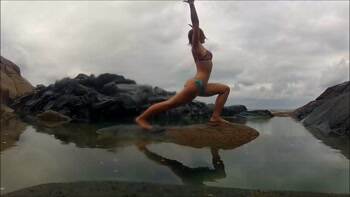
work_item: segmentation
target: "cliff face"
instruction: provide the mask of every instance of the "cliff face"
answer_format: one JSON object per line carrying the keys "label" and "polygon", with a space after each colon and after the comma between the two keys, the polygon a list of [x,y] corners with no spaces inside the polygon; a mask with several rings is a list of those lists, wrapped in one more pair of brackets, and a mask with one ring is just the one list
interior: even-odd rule
{"label": "cliff face", "polygon": [[12,62],[1,56],[0,67],[0,88],[1,102],[2,104],[6,104],[9,100],[9,99],[13,99],[24,94],[32,91],[34,87],[25,79],[21,76],[20,68]]}
{"label": "cliff face", "polygon": [[294,117],[298,119],[298,120],[302,120],[304,125],[308,127],[317,129],[325,134],[350,135],[350,81],[330,87],[317,98],[304,106],[297,109],[293,112]]}

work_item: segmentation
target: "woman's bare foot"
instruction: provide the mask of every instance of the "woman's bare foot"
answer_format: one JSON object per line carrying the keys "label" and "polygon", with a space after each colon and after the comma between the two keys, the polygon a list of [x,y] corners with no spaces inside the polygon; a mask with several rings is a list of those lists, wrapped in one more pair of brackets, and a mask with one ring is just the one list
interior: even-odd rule
{"label": "woman's bare foot", "polygon": [[152,128],[152,126],[145,120],[139,117],[137,117],[136,119],[135,117],[135,122],[142,128],[147,130],[151,130]]}
{"label": "woman's bare foot", "polygon": [[211,117],[211,120],[210,118],[209,123],[217,123],[215,124],[221,123],[232,124],[232,123],[220,117]]}

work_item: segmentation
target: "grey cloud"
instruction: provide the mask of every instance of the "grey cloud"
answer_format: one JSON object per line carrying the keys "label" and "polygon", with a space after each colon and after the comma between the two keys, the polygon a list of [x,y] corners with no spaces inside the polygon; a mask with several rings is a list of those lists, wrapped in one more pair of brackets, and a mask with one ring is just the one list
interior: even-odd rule
{"label": "grey cloud", "polygon": [[349,68],[349,59],[346,60],[345,58],[338,63],[334,65],[332,65],[326,68],[322,71],[322,76],[321,74],[320,81],[321,87],[325,89],[325,88],[341,83],[345,81],[349,81],[349,77],[350,73]]}
{"label": "grey cloud", "polygon": [[[196,72],[187,38],[188,24],[190,19],[188,6],[182,2],[166,1],[107,1],[103,2],[93,1],[81,2],[77,1],[33,2],[2,2],[1,13],[1,54],[19,64],[25,77],[35,85],[41,83],[47,84],[66,76],[74,76],[79,73],[96,74],[107,72],[121,74],[142,84],[157,86],[173,91],[180,91],[186,80],[194,76]],[[210,81],[228,84],[232,89],[227,104],[245,104],[252,107],[295,107],[315,98],[328,86],[347,79],[346,72],[349,68],[349,2],[286,2],[198,1],[197,6],[201,26],[208,38],[206,45],[214,54],[212,75]],[[216,98],[197,98],[206,102],[214,102]],[[342,59],[345,64],[339,63]]]}

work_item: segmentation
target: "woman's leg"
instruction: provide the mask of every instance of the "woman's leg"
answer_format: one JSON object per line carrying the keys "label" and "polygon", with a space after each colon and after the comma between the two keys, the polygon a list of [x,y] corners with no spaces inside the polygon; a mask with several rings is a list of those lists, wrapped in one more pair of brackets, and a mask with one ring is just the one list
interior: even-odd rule
{"label": "woman's leg", "polygon": [[212,96],[218,94],[218,96],[215,103],[215,107],[211,118],[210,121],[215,122],[229,122],[220,117],[221,115],[222,110],[230,92],[230,87],[226,85],[218,83],[208,83],[206,87],[206,92],[204,96]]}
{"label": "woman's leg", "polygon": [[195,83],[187,83],[189,84],[185,86],[185,88],[175,95],[168,100],[154,104],[151,106],[135,119],[135,122],[140,126],[145,129],[152,129],[152,126],[148,123],[147,119],[148,119],[153,115],[155,115],[159,113],[179,106],[180,105],[187,103],[191,101],[195,98],[197,94],[197,90],[194,84]]}

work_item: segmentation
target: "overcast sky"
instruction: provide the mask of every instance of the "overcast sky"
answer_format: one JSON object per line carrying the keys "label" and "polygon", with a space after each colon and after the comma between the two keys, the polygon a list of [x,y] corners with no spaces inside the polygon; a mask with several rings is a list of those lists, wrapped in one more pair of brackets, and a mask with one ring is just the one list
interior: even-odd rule
{"label": "overcast sky", "polygon": [[[79,73],[93,74],[110,73],[120,74],[141,84],[147,84],[160,87],[170,91],[180,91],[186,80],[194,76],[196,71],[187,38],[190,20],[189,6],[181,1],[85,1],[56,1],[52,2],[36,1],[1,1],[1,55],[19,65],[23,74],[33,85],[42,84],[47,85],[67,76],[74,77]],[[294,2],[284,1],[280,2],[266,1],[197,1],[196,4],[201,26],[208,38],[205,46],[213,52],[213,71],[209,82],[217,82],[227,84],[231,87],[231,93],[226,105],[243,104],[250,108],[293,108],[301,106],[314,99],[327,87],[349,80],[349,1],[300,1]],[[197,99],[210,103],[215,102],[215,97]]]}

